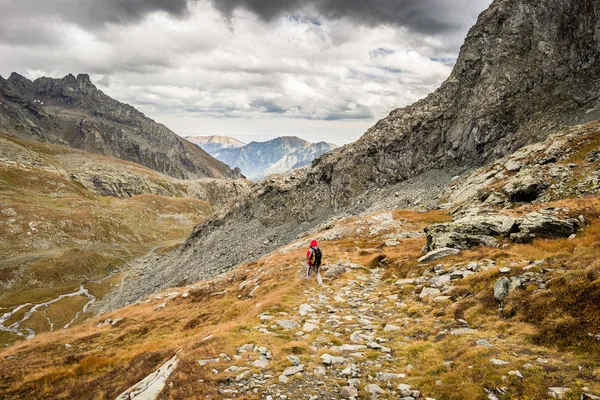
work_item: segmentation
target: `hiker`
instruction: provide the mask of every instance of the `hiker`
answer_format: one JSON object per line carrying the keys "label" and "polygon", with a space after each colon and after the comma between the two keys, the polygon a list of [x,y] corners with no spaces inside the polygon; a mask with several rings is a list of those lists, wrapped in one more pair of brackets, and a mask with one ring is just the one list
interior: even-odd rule
{"label": "hiker", "polygon": [[321,264],[322,254],[321,250],[318,246],[317,240],[312,240],[310,244],[310,248],[307,252],[307,279],[311,279],[311,271],[315,270],[315,276],[316,274],[318,284],[322,286],[322,279],[320,275],[319,271]]}

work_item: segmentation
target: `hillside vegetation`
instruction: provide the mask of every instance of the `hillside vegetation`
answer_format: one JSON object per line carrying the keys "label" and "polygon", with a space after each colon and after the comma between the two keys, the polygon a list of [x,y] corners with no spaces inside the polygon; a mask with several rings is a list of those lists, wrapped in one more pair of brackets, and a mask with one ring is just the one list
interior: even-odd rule
{"label": "hillside vegetation", "polygon": [[[90,314],[77,314],[92,297],[82,294],[66,298],[34,312],[11,332],[6,329],[23,318],[36,304],[53,300],[62,295],[78,291],[81,285],[98,299],[118,286],[120,275],[112,275],[129,261],[155,250],[181,243],[193,228],[217,207],[224,205],[186,197],[189,188],[155,172],[133,163],[77,151],[61,146],[24,141],[5,135],[0,136],[0,243],[0,316],[29,303],[3,322],[0,331],[0,346],[29,335],[29,329],[36,333],[61,328],[71,321],[78,322],[88,318]],[[106,192],[114,196],[102,196]]]}

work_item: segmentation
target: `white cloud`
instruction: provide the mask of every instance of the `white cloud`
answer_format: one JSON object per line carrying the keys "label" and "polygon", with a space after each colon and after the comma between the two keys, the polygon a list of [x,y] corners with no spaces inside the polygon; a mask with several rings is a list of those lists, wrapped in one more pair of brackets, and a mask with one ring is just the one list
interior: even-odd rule
{"label": "white cloud", "polygon": [[[270,137],[282,134],[293,134],[327,140],[342,144],[355,139],[375,121],[395,108],[407,105],[431,92],[449,75],[452,65],[445,60],[456,56],[442,37],[419,34],[402,27],[386,25],[359,25],[344,19],[319,19],[280,17],[267,22],[247,11],[237,9],[229,22],[206,1],[191,4],[187,18],[174,17],[166,13],[152,13],[135,23],[124,25],[112,23],[87,28],[60,18],[49,18],[26,40],[17,41],[6,39],[0,43],[0,74],[7,76],[13,70],[34,78],[42,75],[58,77],[71,73],[89,73],[98,87],[114,98],[129,103],[179,133],[229,133],[247,141],[252,135]],[[24,18],[22,27],[35,30],[40,18]],[[452,33],[462,37],[466,32]]]}

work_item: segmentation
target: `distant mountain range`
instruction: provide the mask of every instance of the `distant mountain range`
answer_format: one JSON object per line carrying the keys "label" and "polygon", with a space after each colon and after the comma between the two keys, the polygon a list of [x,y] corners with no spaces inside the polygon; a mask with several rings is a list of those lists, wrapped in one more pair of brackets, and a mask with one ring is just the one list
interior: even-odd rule
{"label": "distant mountain range", "polygon": [[233,168],[240,168],[242,172],[248,179],[259,180],[270,174],[282,173],[292,169],[308,165],[317,157],[336,148],[335,144],[323,142],[311,143],[298,137],[288,136],[279,137],[265,142],[251,142],[246,144],[236,139],[226,136],[186,136],[185,139],[195,143],[214,157]]}
{"label": "distant mountain range", "polygon": [[210,154],[217,152],[222,149],[226,149],[243,147],[247,143],[245,143],[234,138],[227,136],[223,136],[213,135],[211,136],[183,136],[183,138],[199,146],[204,150]]}
{"label": "distant mountain range", "polygon": [[240,178],[239,171],[234,171],[196,146],[180,137],[163,125],[155,122],[131,106],[113,99],[97,89],[86,73],[75,76],[70,74],[60,79],[42,77],[33,81],[13,72],[8,79],[0,78],[0,131],[24,139],[65,145],[82,150],[135,162],[173,177],[183,179],[210,178]]}

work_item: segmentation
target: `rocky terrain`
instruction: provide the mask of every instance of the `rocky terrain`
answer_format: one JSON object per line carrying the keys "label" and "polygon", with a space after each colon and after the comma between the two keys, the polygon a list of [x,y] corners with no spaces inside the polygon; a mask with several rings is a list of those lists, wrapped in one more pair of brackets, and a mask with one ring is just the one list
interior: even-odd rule
{"label": "rocky terrain", "polygon": [[[551,0],[535,4],[518,0],[495,0],[470,31],[451,76],[436,93],[381,120],[356,143],[318,157],[310,165],[268,178],[239,191],[239,196],[198,225],[182,245],[159,254],[152,249],[144,257],[132,260],[99,300],[86,286],[20,309],[18,303],[2,305],[4,329],[21,329],[25,337],[29,311],[40,312],[39,321],[55,321],[56,315],[41,309],[77,296],[99,316],[78,317],[81,324],[20,341],[0,352],[0,396],[9,399],[35,398],[264,399],[450,399],[599,399],[600,395],[600,126],[598,119],[598,37],[600,1]],[[318,239],[323,252],[323,286],[305,278],[304,254],[311,239]],[[154,225],[165,206],[149,206],[132,218]],[[14,226],[22,198],[1,211]],[[35,235],[42,224],[20,224]]]}
{"label": "rocky terrain", "polygon": [[517,151],[524,145],[543,142],[549,136],[571,125],[598,118],[597,58],[599,45],[595,32],[599,20],[595,17],[600,6],[597,1],[577,2],[552,1],[534,5],[515,0],[498,0],[482,13],[477,23],[469,32],[452,73],[439,89],[424,99],[404,109],[395,110],[369,130],[356,142],[317,158],[311,165],[280,176],[270,177],[254,186],[251,193],[225,213],[214,216],[199,226],[181,248],[165,257],[151,267],[156,271],[136,283],[117,306],[122,306],[154,291],[178,283],[184,278],[193,280],[213,276],[271,251],[332,218],[348,213],[418,204],[436,204],[454,176]]}
{"label": "rocky terrain", "polygon": [[226,136],[212,135],[210,136],[183,136],[183,138],[197,145],[210,154],[213,154],[223,149],[239,148],[244,146],[246,143],[240,141],[232,137]]}
{"label": "rocky terrain", "polygon": [[[552,235],[536,237],[532,243],[515,243],[498,232],[496,245],[472,243],[438,259],[425,259],[422,251],[434,235],[430,228],[455,224],[452,210],[413,211],[397,210],[338,219],[249,264],[242,265],[220,277],[158,292],[129,307],[107,313],[78,326],[18,343],[0,353],[0,391],[4,398],[126,398],[127,392],[153,399],[208,398],[239,399],[513,399],[596,399],[600,391],[598,376],[598,290],[600,235],[600,197],[596,195],[547,203],[515,205],[511,209],[495,208],[496,218],[530,218],[529,228],[545,227]],[[324,251],[323,287],[304,278],[303,253],[311,238],[318,238]],[[144,259],[126,278],[135,284],[147,272]],[[549,226],[547,221],[565,221],[573,229],[568,238],[558,222]]]}
{"label": "rocky terrain", "polygon": [[325,142],[311,143],[297,137],[279,137],[265,142],[253,142],[240,146],[232,146],[224,147],[220,144],[216,147],[212,143],[210,148],[202,144],[198,144],[216,158],[233,167],[240,168],[244,175],[253,180],[259,180],[268,175],[283,173],[289,170],[310,164],[317,157],[336,148],[338,146]]}
{"label": "rocky terrain", "polygon": [[21,138],[66,145],[90,152],[135,162],[170,176],[183,179],[210,178],[240,178],[239,172],[231,169],[191,143],[181,138],[164,126],[152,120],[131,106],[114,100],[95,87],[88,75],[68,75],[61,79],[41,78],[31,81],[14,72],[8,79],[0,78],[0,130]]}

